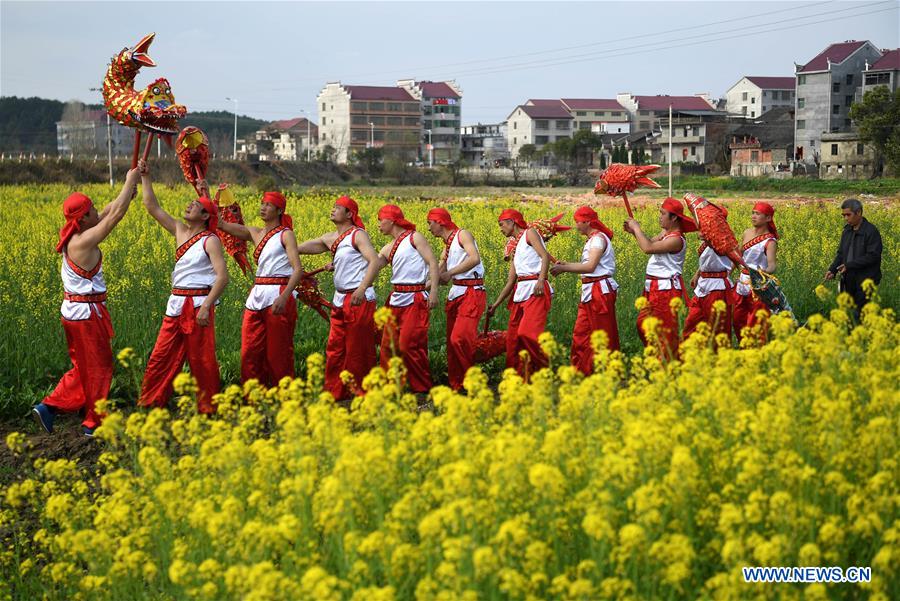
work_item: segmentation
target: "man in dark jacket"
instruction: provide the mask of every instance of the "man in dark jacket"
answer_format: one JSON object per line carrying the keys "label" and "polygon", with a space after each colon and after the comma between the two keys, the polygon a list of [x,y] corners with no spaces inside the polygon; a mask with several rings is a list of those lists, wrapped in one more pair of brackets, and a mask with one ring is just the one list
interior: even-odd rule
{"label": "man in dark jacket", "polygon": [[878,229],[862,216],[862,205],[859,200],[850,198],[844,201],[841,206],[843,218],[846,222],[835,259],[824,276],[826,280],[832,280],[837,273],[841,275],[841,290],[851,295],[856,303],[858,316],[866,300],[866,296],[862,289],[862,282],[867,279],[872,279],[877,285],[882,277],[881,268],[882,240]]}

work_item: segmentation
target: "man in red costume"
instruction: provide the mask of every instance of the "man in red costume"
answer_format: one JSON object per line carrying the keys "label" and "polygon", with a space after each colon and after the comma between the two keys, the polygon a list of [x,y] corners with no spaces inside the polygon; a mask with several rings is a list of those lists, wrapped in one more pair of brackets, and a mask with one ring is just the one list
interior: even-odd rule
{"label": "man in red costume", "polygon": [[[698,268],[690,282],[694,294],[689,303],[689,311],[684,323],[683,336],[685,340],[695,331],[698,323],[707,322],[713,330],[714,335],[722,333],[727,335],[730,341],[732,325],[733,293],[733,285],[729,277],[733,264],[729,258],[718,254],[707,243],[701,231],[698,236],[702,242],[698,248]],[[718,301],[722,301],[726,308],[720,313],[716,313],[712,307]],[[721,209],[727,218],[727,210],[722,206]]]}
{"label": "man in red costume", "polygon": [[[317,238],[301,243],[298,248],[299,254],[318,254],[331,252],[335,291],[332,303],[335,308],[331,311],[329,335],[326,348],[325,388],[338,401],[348,401],[376,362],[374,313],[376,295],[372,285],[379,271],[378,257],[360,217],[358,204],[346,195],[336,200],[329,216],[336,229]],[[340,378],[343,371],[350,371],[355,381],[355,388],[347,387]]]}
{"label": "man in red costume", "polygon": [[[742,257],[750,268],[755,268],[770,274],[775,273],[777,266],[777,242],[779,235],[774,220],[775,207],[765,202],[756,202],[751,213],[751,227],[745,230],[742,237]],[[744,335],[743,328],[755,326],[759,320],[758,311],[763,311],[768,315],[767,306],[752,293],[749,273],[743,269],[735,287],[736,301],[733,312],[733,327],[739,343]],[[761,334],[761,341],[765,341],[766,333],[765,328]]]}
{"label": "man in red costume", "polygon": [[581,206],[574,212],[574,219],[577,230],[587,238],[580,262],[559,262],[550,268],[551,274],[576,273],[581,275],[581,298],[573,331],[571,354],[572,364],[586,375],[593,373],[594,352],[591,343],[591,333],[602,329],[607,335],[607,349],[616,350],[620,348],[615,309],[618,285],[613,278],[616,269],[614,253],[611,242],[613,233],[599,218],[595,210],[587,206]]}
{"label": "man in red costume", "polygon": [[674,358],[679,345],[679,330],[677,318],[671,309],[671,300],[677,297],[686,298],[685,288],[682,275],[686,249],[685,233],[697,231],[697,226],[693,219],[685,214],[683,203],[671,197],[665,199],[659,211],[659,225],[663,230],[652,238],[648,238],[634,218],[626,220],[624,227],[626,232],[633,234],[641,250],[650,256],[647,264],[643,297],[647,299],[647,306],[639,311],[637,322],[639,336],[646,347],[648,341],[643,326],[645,320],[651,316],[661,321],[660,358]]}
{"label": "man in red costume", "polygon": [[113,330],[109,313],[106,306],[106,285],[102,270],[102,253],[99,247],[125,215],[135,194],[137,181],[143,178],[145,193],[150,181],[146,166],[141,160],[138,168],[128,171],[123,187],[117,198],[98,213],[89,197],[79,192],[72,193],[63,203],[63,212],[66,222],[61,231],[56,249],[63,257],[61,274],[64,290],[64,298],[61,308],[61,320],[66,337],[69,355],[73,366],[61,379],[52,393],[32,409],[35,419],[47,433],[52,433],[55,414],[59,412],[85,412],[82,426],[84,435],[91,436],[102,420],[95,410],[96,401],[107,397],[112,379],[113,365],[111,342]]}
{"label": "man in red costume", "polygon": [[172,276],[172,289],[157,340],[147,364],[138,404],[145,407],[166,407],[171,396],[173,379],[181,370],[186,359],[198,387],[198,411],[202,413],[214,413],[213,396],[220,390],[220,374],[215,352],[215,307],[229,280],[221,242],[215,233],[218,223],[218,209],[210,198],[204,195],[187,204],[182,221],[177,220],[161,208],[151,187],[145,186],[143,198],[144,206],[153,218],[176,239],[175,263]]}
{"label": "man in red costume", "polygon": [[[528,227],[521,213],[514,209],[506,209],[500,213],[498,221],[502,234],[511,240],[508,246],[511,250],[510,265],[507,282],[497,299],[488,309],[488,316],[493,315],[498,307],[508,298],[512,296],[508,306],[510,312],[507,333],[506,366],[514,368],[526,379],[535,371],[548,365],[548,360],[538,342],[539,335],[546,330],[546,321],[551,305],[553,290],[547,280],[551,259],[541,236],[536,229]],[[520,361],[519,351],[527,351],[528,361]]]}
{"label": "man in red costume", "polygon": [[450,213],[445,208],[435,208],[428,212],[427,218],[430,232],[442,240],[445,246],[439,265],[440,279],[441,284],[451,284],[445,309],[446,315],[447,356],[449,385],[454,390],[460,390],[467,370],[473,365],[479,322],[486,307],[486,294],[484,286],[484,269],[476,242],[471,232],[459,228],[452,220]]}
{"label": "man in red costume", "polygon": [[256,379],[265,386],[274,387],[283,377],[294,377],[294,332],[297,318],[296,289],[303,275],[291,218],[286,212],[286,199],[279,191],[265,192],[261,200],[260,215],[265,225],[261,228],[232,223],[219,222],[219,227],[225,232],[255,244],[254,261],[257,265],[254,283],[247,298],[242,325],[241,366],[241,381]]}
{"label": "man in red costume", "polygon": [[394,318],[394,323],[385,325],[381,345],[381,366],[387,369],[389,357],[402,356],[407,372],[407,380],[410,390],[416,393],[427,393],[432,385],[428,353],[429,312],[436,307],[439,282],[438,264],[429,244],[422,234],[418,233],[414,224],[406,220],[401,209],[395,205],[385,205],[378,211],[379,232],[392,238],[392,242],[384,246],[379,254],[379,269],[387,265],[391,266],[392,291],[385,305],[390,308]]}

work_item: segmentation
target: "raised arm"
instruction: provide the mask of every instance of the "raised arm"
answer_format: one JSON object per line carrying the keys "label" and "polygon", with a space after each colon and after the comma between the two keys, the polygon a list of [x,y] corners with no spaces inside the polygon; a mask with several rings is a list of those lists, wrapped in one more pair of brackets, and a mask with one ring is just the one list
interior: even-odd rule
{"label": "raised arm", "polygon": [[437,261],[432,249],[422,234],[418,232],[414,232],[412,236],[412,240],[417,250],[428,266],[429,270],[430,290],[428,301],[428,305],[430,309],[434,309],[438,305],[439,282],[439,273]]}
{"label": "raised arm", "polygon": [[633,219],[628,219],[625,225],[625,231],[633,234],[641,250],[646,254],[654,254],[677,253],[681,248],[683,243],[680,237],[669,237],[659,236],[652,239],[648,238],[641,228],[638,222]]}
{"label": "raised arm", "polygon": [[144,206],[150,215],[165,229],[173,235],[176,235],[177,227],[177,221],[160,206],[153,190],[152,183],[149,178],[143,178],[143,202]]}
{"label": "raised arm", "polygon": [[[250,227],[242,224],[226,222],[220,218],[217,227],[225,232],[245,241],[253,241],[253,236]],[[261,229],[259,228],[252,228],[253,229]]]}
{"label": "raised arm", "polygon": [[118,196],[104,208],[100,215],[100,220],[96,226],[85,231],[76,244],[85,248],[96,246],[106,238],[124,217],[135,194],[135,189],[138,181],[142,176],[149,180],[149,175],[141,171],[146,172],[146,167],[141,160],[138,168],[129,170],[126,176],[125,182]]}
{"label": "raised arm", "polygon": [[598,238],[600,242],[598,246],[593,246],[589,249],[587,261],[581,262],[565,262],[556,264],[551,266],[550,270],[553,275],[557,275],[561,273],[581,273],[579,274],[591,273],[595,270],[606,249],[606,240],[602,238]]}
{"label": "raised arm", "polygon": [[229,279],[227,268],[225,263],[223,249],[220,241],[217,236],[209,236],[204,240],[205,248],[216,275],[215,281],[209,294],[201,305],[196,317],[198,324],[205,327],[209,324],[209,312],[224,291]]}
{"label": "raised arm", "polygon": [[304,254],[311,255],[324,253],[330,251],[330,246],[325,243],[324,236],[306,241],[304,241],[298,245],[297,249],[299,254]]}
{"label": "raised arm", "polygon": [[297,251],[297,244],[294,232],[290,230],[286,230],[281,233],[283,246],[293,270],[290,278],[284,290],[274,302],[272,312],[276,314],[284,313],[285,307],[293,292],[299,284],[302,278],[304,273],[299,255]]}
{"label": "raised arm", "polygon": [[353,242],[355,246],[368,263],[368,267],[361,283],[352,295],[351,304],[355,306],[361,304],[365,299],[365,292],[373,283],[381,269],[387,265],[387,261],[381,254],[377,253],[367,233],[362,230],[358,230],[354,236]]}

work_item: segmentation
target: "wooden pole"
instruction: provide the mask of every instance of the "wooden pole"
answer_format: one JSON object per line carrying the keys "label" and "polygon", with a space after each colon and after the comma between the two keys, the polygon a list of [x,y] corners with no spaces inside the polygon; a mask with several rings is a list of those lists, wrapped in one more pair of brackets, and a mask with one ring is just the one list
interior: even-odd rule
{"label": "wooden pole", "polygon": [[141,137],[142,135],[141,130],[137,129],[135,131],[135,138],[131,165],[131,169],[135,169],[137,166],[138,159],[140,151]]}

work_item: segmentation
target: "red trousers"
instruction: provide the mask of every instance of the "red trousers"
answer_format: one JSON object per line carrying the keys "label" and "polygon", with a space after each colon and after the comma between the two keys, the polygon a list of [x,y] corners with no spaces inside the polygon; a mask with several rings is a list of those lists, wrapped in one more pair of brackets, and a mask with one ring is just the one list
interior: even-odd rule
{"label": "red trousers", "polygon": [[146,368],[138,404],[145,407],[166,407],[173,391],[173,381],[187,359],[191,373],[198,385],[198,411],[202,413],[214,413],[213,396],[220,391],[220,374],[215,352],[215,331],[214,327],[215,307],[209,310],[209,324],[204,327],[197,323],[192,299],[188,296],[180,317],[165,316]]}
{"label": "red trousers", "polygon": [[615,310],[617,292],[613,290],[606,294],[602,293],[600,282],[594,282],[592,290],[592,297],[590,301],[579,303],[578,310],[572,336],[571,361],[573,366],[586,375],[593,373],[593,364],[594,352],[591,343],[591,335],[598,330],[602,330],[607,334],[609,350],[619,350],[620,346]]}
{"label": "red trousers", "polygon": [[454,391],[462,387],[464,378],[467,371],[473,364],[473,360],[478,333],[478,324],[486,308],[486,290],[477,290],[473,287],[468,287],[463,295],[447,303],[445,308],[446,321],[448,375],[449,385]]}
{"label": "red trousers", "polygon": [[[506,367],[515,368],[523,378],[528,378],[530,374],[548,365],[548,360],[538,342],[539,335],[545,331],[547,318],[551,306],[552,298],[549,284],[545,282],[543,295],[539,296],[532,295],[529,299],[519,303],[511,302],[509,306],[510,311],[507,338]],[[518,352],[522,350],[527,351],[529,358],[527,362],[520,361]]]}
{"label": "red trousers", "polygon": [[256,378],[262,385],[269,387],[276,386],[284,376],[294,377],[294,334],[297,317],[296,300],[291,296],[282,314],[273,314],[271,306],[257,311],[246,309],[243,314],[241,356],[241,382]]}
{"label": "red trousers", "polygon": [[416,293],[412,304],[402,307],[390,307],[395,319],[396,325],[389,324],[385,325],[381,343],[381,366],[386,369],[388,365],[388,359],[395,355],[402,357],[407,371],[407,382],[411,391],[417,393],[429,391],[432,385],[428,353],[429,308],[424,293]]}
{"label": "red trousers", "polygon": [[[694,296],[689,303],[689,311],[683,327],[683,338],[687,339],[696,329],[697,325],[702,322],[709,323],[711,327],[715,324],[714,334],[724,333],[730,335],[732,324],[733,303],[732,298],[733,292],[729,290],[715,290],[702,297]],[[725,312],[715,317],[713,310],[713,304],[720,299],[726,304]]]}
{"label": "red trousers", "polygon": [[[756,299],[752,293],[745,296],[735,295],[737,299],[734,305],[733,314],[733,326],[738,343],[742,340],[742,328],[755,326],[759,321],[756,315],[757,311],[764,310],[768,315],[768,310],[765,304],[757,299]],[[761,333],[760,340],[763,344],[767,338],[767,326]]]}
{"label": "red trousers", "polygon": [[99,316],[92,309],[90,319],[74,321],[62,319],[69,354],[73,367],[63,375],[53,392],[43,400],[44,404],[64,412],[73,412],[84,411],[83,425],[89,428],[94,428],[100,425],[101,417],[97,415],[94,408],[97,400],[107,398],[113,374],[113,360],[110,340],[113,334],[109,313],[104,305],[98,303],[94,305],[100,312]]}
{"label": "red trousers", "polygon": [[639,336],[643,344],[647,346],[648,342],[643,327],[644,320],[652,316],[661,321],[661,330],[659,340],[661,358],[673,358],[677,353],[679,342],[678,320],[671,310],[670,303],[673,298],[679,297],[683,298],[683,290],[678,290],[673,287],[667,290],[658,290],[658,281],[654,280],[651,284],[650,292],[645,291],[643,295],[648,301],[649,305],[638,313],[637,324]]}
{"label": "red trousers", "polygon": [[375,309],[375,301],[365,301],[358,306],[351,305],[351,294],[346,294],[343,305],[335,308],[331,311],[329,336],[326,347],[325,390],[331,393],[335,400],[345,400],[354,396],[354,391],[345,386],[340,377],[341,372],[345,370],[353,374],[357,387],[361,387],[363,379],[376,364],[374,315]]}

